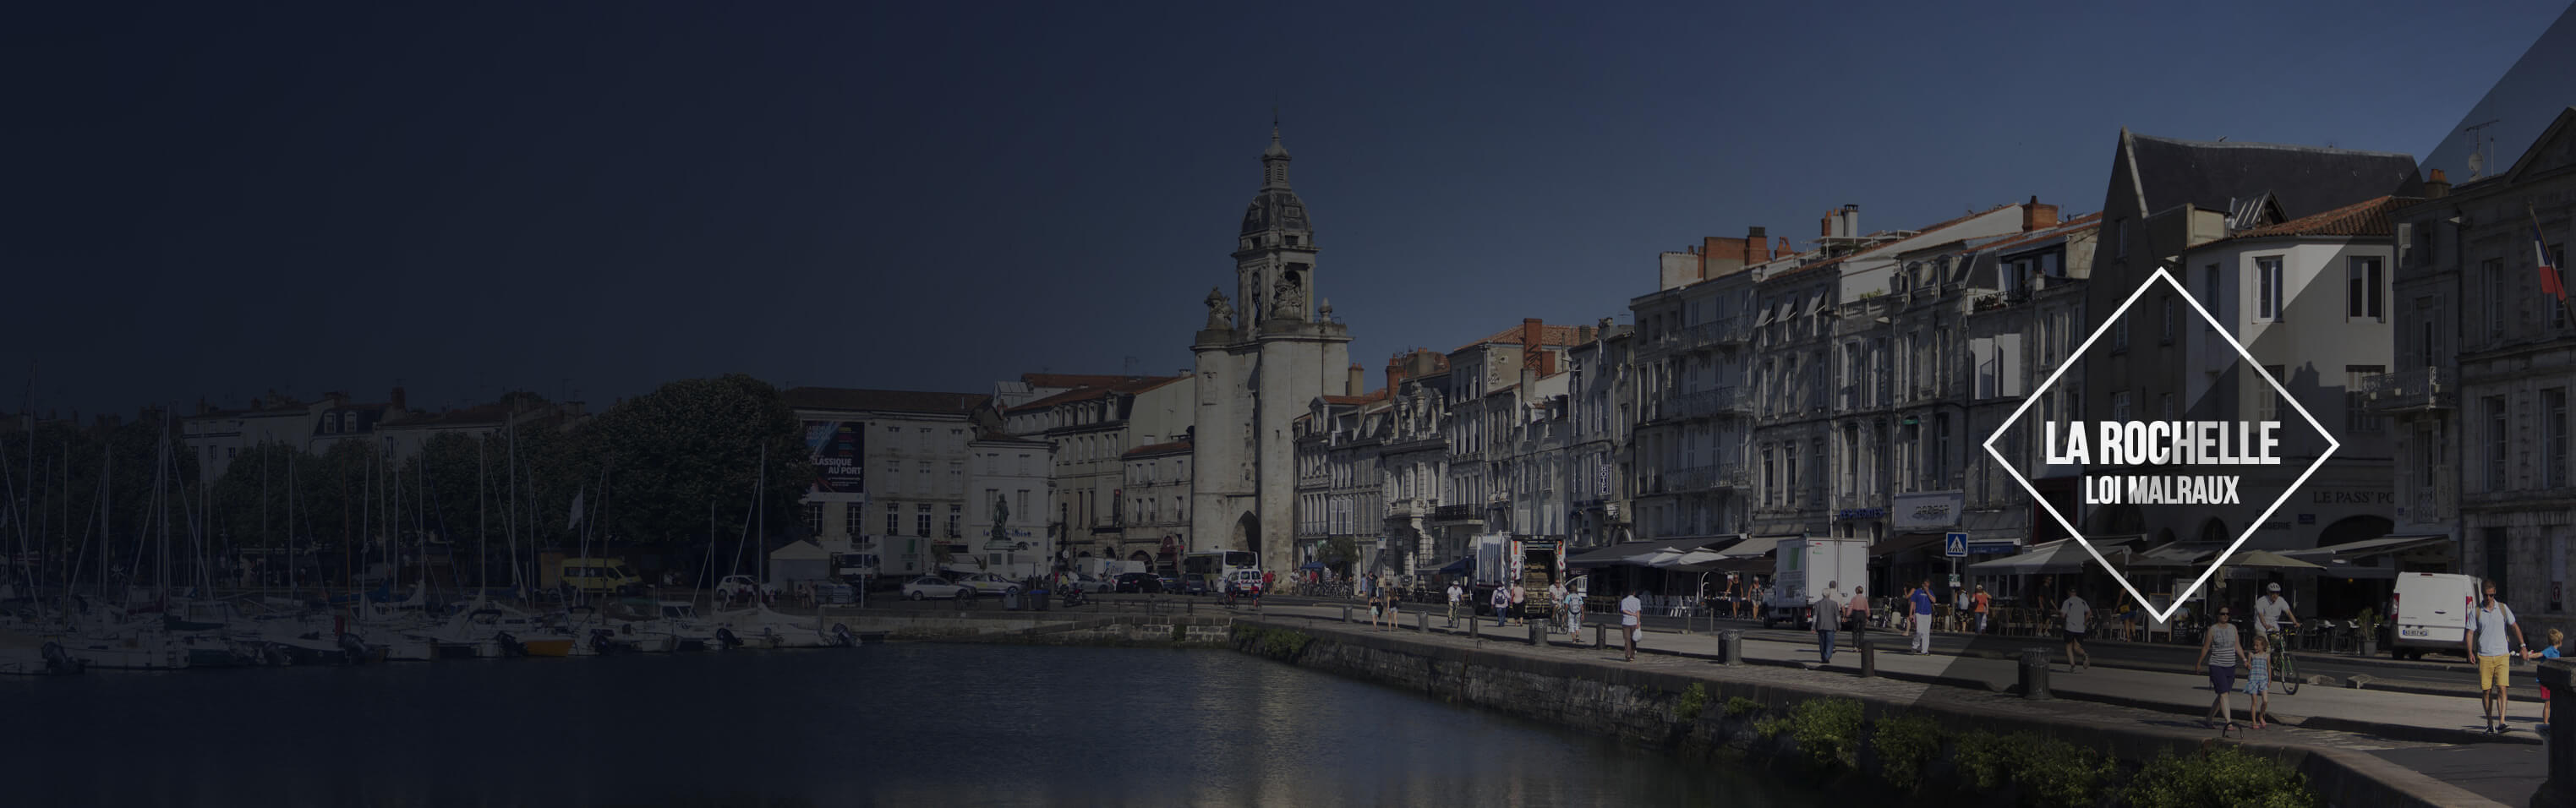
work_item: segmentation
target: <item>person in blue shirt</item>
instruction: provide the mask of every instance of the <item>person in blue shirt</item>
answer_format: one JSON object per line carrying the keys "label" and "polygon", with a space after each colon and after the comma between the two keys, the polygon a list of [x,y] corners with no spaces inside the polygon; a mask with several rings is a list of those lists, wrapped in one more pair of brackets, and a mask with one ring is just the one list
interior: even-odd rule
{"label": "person in blue shirt", "polygon": [[1925,578],[1908,596],[1912,606],[1914,635],[1913,646],[1914,653],[1922,655],[1931,653],[1931,642],[1930,637],[1934,611],[1934,602],[1929,581]]}
{"label": "person in blue shirt", "polygon": [[[2558,659],[2562,657],[2560,646],[2565,642],[2565,635],[2560,629],[2552,628],[2546,631],[2547,646],[2536,652],[2526,650],[2526,659]],[[2550,721],[2552,693],[2549,687],[2544,684],[2539,687],[2544,711],[2537,729],[2544,732],[2549,729]]]}

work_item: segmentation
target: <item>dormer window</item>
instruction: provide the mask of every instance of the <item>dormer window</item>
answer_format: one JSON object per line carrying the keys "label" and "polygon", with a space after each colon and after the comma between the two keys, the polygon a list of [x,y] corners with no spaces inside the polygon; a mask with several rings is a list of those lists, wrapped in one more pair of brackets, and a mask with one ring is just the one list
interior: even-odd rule
{"label": "dormer window", "polygon": [[338,431],[338,421],[336,413],[326,413],[322,423],[322,428],[326,434],[336,434]]}
{"label": "dormer window", "polygon": [[1285,237],[1287,246],[1299,246],[1299,237],[1295,235],[1289,235]]}

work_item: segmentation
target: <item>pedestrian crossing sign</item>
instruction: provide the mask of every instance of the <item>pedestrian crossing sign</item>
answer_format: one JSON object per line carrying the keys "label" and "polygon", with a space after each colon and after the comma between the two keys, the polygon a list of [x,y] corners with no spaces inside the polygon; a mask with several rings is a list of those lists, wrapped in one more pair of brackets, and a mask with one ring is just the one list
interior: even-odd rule
{"label": "pedestrian crossing sign", "polygon": [[1962,558],[1968,556],[1967,543],[1967,534],[1963,532],[1949,532],[1945,534],[1944,547],[1944,552],[1947,557],[1956,558]]}

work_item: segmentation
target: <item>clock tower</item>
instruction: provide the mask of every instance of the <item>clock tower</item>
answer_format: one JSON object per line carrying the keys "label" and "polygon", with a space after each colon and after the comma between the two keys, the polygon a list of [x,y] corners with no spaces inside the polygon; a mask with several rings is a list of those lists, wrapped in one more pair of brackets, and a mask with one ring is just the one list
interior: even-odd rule
{"label": "clock tower", "polygon": [[1315,270],[1317,249],[1307,210],[1288,182],[1290,158],[1274,123],[1273,139],[1262,155],[1263,181],[1243,216],[1234,252],[1237,291],[1230,305],[1220,287],[1208,294],[1209,320],[1194,341],[1198,394],[1192,450],[1191,551],[1242,550],[1256,553],[1264,570],[1276,572],[1284,584],[1307,555],[1294,545],[1296,520],[1293,421],[1321,395],[1346,393],[1349,335],[1317,293]]}

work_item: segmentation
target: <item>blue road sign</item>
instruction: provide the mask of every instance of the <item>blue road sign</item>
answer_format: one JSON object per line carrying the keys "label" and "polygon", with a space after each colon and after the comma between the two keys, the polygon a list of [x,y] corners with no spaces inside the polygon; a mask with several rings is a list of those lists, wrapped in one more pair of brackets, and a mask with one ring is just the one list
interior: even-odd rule
{"label": "blue road sign", "polygon": [[1949,532],[1945,534],[1944,547],[1945,556],[1953,558],[1961,558],[1968,555],[1967,532]]}

